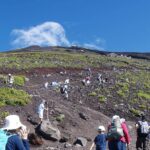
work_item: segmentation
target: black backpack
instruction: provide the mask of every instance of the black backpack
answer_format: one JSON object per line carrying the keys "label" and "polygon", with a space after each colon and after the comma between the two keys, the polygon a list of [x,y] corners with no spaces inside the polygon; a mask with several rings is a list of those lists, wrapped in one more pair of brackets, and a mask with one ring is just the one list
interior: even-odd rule
{"label": "black backpack", "polygon": [[60,87],[60,91],[62,95],[63,94],[65,93],[64,87]]}

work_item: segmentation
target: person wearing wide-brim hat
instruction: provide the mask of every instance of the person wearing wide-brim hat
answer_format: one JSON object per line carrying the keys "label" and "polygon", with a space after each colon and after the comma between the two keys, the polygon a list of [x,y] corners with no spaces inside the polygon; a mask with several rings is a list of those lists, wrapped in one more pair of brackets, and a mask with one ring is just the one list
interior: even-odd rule
{"label": "person wearing wide-brim hat", "polygon": [[96,150],[106,150],[107,139],[107,135],[105,133],[105,127],[101,125],[101,126],[98,127],[97,132],[98,130],[98,134],[95,138],[94,141],[91,146],[90,149],[91,150],[93,149],[94,145],[96,146]]}
{"label": "person wearing wide-brim hat", "polygon": [[27,131],[26,126],[22,124],[18,115],[10,115],[5,118],[5,123],[3,127],[2,126],[1,130],[5,131],[8,136],[9,136],[8,141],[7,141],[5,150],[30,150],[29,143],[27,139],[28,135],[28,132],[30,131]]}

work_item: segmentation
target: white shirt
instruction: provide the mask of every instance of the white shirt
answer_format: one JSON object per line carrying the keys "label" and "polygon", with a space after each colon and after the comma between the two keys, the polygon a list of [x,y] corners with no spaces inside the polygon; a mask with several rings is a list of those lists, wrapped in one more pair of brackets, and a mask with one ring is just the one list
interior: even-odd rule
{"label": "white shirt", "polygon": [[44,112],[44,109],[45,107],[43,103],[41,103],[38,108],[38,113],[40,114]]}

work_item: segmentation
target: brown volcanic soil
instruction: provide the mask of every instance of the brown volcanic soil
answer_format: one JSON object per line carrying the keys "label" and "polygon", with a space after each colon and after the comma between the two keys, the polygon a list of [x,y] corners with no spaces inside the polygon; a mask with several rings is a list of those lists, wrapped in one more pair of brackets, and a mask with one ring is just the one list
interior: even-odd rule
{"label": "brown volcanic soil", "polygon": [[[30,128],[30,132],[34,132],[35,126],[27,121],[27,116],[31,115],[34,120],[38,120],[36,112],[37,107],[43,98],[48,101],[49,109],[49,118],[51,122],[58,126],[58,127],[61,132],[62,137],[68,137],[68,143],[73,144],[77,137],[84,137],[88,139],[87,147],[79,148],[74,146],[68,149],[81,150],[79,149],[87,150],[92,143],[93,138],[96,136],[97,132],[96,130],[99,125],[105,125],[106,129],[111,120],[112,115],[118,114],[122,117],[126,118],[128,120],[132,120],[132,117],[126,111],[125,105],[119,110],[114,107],[114,102],[113,100],[103,104],[98,104],[98,100],[94,97],[87,96],[90,92],[99,87],[99,86],[96,80],[96,76],[99,71],[104,73],[111,81],[103,86],[111,86],[114,82],[113,74],[112,70],[102,70],[98,69],[92,70],[92,74],[91,85],[87,86],[86,87],[82,85],[81,81],[86,75],[86,71],[82,69],[67,69],[65,75],[61,75],[60,72],[66,70],[61,68],[54,69],[44,68],[33,69],[35,70],[15,72],[21,74],[26,74],[26,76],[29,80],[23,88],[27,92],[32,95],[32,99],[31,103],[24,107],[19,106],[13,107],[15,106],[9,106],[1,108],[1,111],[8,111],[12,114],[18,114],[23,122]],[[59,91],[51,88],[47,89],[44,88],[44,83],[48,81],[50,84],[53,80],[58,82],[63,81],[67,78],[71,79],[70,80],[69,100],[67,100],[61,95]],[[31,144],[31,149],[42,149],[47,150],[54,149],[52,150],[58,149],[65,150],[64,143],[57,142],[53,142],[45,140],[43,147],[33,147]],[[134,122],[129,121],[127,123],[129,127],[132,139],[131,150],[135,150],[135,135]],[[61,113],[65,115],[65,119],[61,122],[56,122],[56,117]],[[87,121],[79,117],[79,113],[84,113],[87,118]],[[8,73],[7,71],[4,73]],[[45,117],[46,120],[46,114]]]}

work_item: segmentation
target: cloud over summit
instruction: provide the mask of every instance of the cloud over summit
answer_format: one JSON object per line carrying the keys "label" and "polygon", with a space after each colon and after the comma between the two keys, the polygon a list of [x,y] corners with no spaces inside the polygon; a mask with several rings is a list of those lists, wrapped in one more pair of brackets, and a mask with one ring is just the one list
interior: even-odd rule
{"label": "cloud over summit", "polygon": [[15,38],[16,39],[12,41],[12,45],[16,47],[24,47],[33,45],[48,46],[70,46],[70,43],[66,37],[64,28],[59,23],[55,22],[43,22],[45,23],[35,26],[31,27],[28,29],[14,29],[12,32],[12,34]]}

